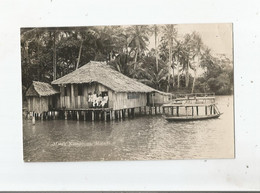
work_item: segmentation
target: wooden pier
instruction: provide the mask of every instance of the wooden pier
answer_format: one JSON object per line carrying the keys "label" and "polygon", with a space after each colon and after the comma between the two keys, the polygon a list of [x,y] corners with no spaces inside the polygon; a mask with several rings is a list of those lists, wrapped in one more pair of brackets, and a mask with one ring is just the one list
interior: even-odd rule
{"label": "wooden pier", "polygon": [[129,108],[114,110],[111,108],[80,108],[58,109],[54,109],[47,112],[39,113],[32,112],[28,113],[27,118],[31,117],[35,119],[36,120],[51,120],[60,119],[67,120],[88,121],[103,121],[122,120],[128,118],[133,118],[136,116],[142,116],[161,115],[163,111],[163,110],[162,106],[145,106],[143,107]]}

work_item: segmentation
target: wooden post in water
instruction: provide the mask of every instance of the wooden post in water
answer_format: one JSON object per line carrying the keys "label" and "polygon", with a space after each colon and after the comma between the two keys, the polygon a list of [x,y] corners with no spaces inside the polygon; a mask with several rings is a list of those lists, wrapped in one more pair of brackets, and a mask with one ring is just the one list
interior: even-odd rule
{"label": "wooden post in water", "polygon": [[85,122],[86,120],[86,111],[83,111],[83,118]]}
{"label": "wooden post in water", "polygon": [[92,121],[96,120],[95,119],[95,113],[92,109]]}
{"label": "wooden post in water", "polygon": [[194,116],[194,107],[192,105],[192,116]]}
{"label": "wooden post in water", "polygon": [[116,109],[114,112],[114,119],[118,119],[118,114]]}
{"label": "wooden post in water", "polygon": [[33,113],[32,120],[32,124],[35,125],[35,115]]}
{"label": "wooden post in water", "polygon": [[123,110],[119,110],[120,116],[120,120],[122,120],[123,116]]}
{"label": "wooden post in water", "polygon": [[198,106],[196,106],[197,116],[199,115],[199,111]]}
{"label": "wooden post in water", "polygon": [[66,121],[67,119],[67,111],[64,111],[64,115]]}
{"label": "wooden post in water", "polygon": [[126,109],[124,109],[124,116],[127,117],[128,117],[128,110]]}
{"label": "wooden post in water", "polygon": [[77,119],[78,122],[79,120],[79,111],[77,111],[76,113]]}
{"label": "wooden post in water", "polygon": [[113,110],[112,113],[112,120],[116,119],[115,118],[115,110]]}
{"label": "wooden post in water", "polygon": [[110,122],[112,119],[112,109],[111,111],[110,109],[109,114]]}
{"label": "wooden post in water", "polygon": [[207,106],[205,106],[205,115],[207,115]]}
{"label": "wooden post in water", "polygon": [[101,115],[102,115],[101,111],[98,111],[98,116],[100,121],[101,119]]}
{"label": "wooden post in water", "polygon": [[179,109],[178,105],[176,110],[177,116],[179,116]]}
{"label": "wooden post in water", "polygon": [[117,110],[117,119],[120,120],[120,110]]}
{"label": "wooden post in water", "polygon": [[210,113],[212,116],[212,105],[210,105]]}
{"label": "wooden post in water", "polygon": [[104,115],[104,119],[106,122],[107,118],[107,114],[106,110],[103,111]]}

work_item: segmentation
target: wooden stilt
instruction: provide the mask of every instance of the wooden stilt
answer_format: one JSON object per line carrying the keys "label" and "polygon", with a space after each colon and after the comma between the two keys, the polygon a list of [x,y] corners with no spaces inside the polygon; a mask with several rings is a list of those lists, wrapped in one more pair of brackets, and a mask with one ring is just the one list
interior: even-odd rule
{"label": "wooden stilt", "polygon": [[100,110],[98,113],[99,120],[101,120],[101,116],[102,114]]}
{"label": "wooden stilt", "polygon": [[173,116],[173,107],[171,107],[171,113]]}
{"label": "wooden stilt", "polygon": [[155,106],[155,115],[157,115],[157,106]]}
{"label": "wooden stilt", "polygon": [[67,111],[65,111],[64,114],[65,120],[67,120]]}
{"label": "wooden stilt", "polygon": [[32,124],[35,125],[35,115],[33,115],[32,120]]}
{"label": "wooden stilt", "polygon": [[126,109],[123,109],[123,118],[126,118]]}
{"label": "wooden stilt", "polygon": [[135,117],[135,108],[133,108],[132,111],[133,117]]}
{"label": "wooden stilt", "polygon": [[79,111],[76,112],[77,121],[79,121]]}
{"label": "wooden stilt", "polygon": [[86,121],[86,111],[83,111],[83,120]]}
{"label": "wooden stilt", "polygon": [[207,106],[205,106],[205,115],[207,115]]}
{"label": "wooden stilt", "polygon": [[128,115],[128,109],[125,109],[125,116],[127,119]]}
{"label": "wooden stilt", "polygon": [[95,113],[96,112],[92,111],[92,121],[96,120],[95,119]]}
{"label": "wooden stilt", "polygon": [[116,109],[114,112],[115,114],[114,119],[118,119],[118,111]]}
{"label": "wooden stilt", "polygon": [[112,111],[110,109],[109,114],[110,122],[112,119]]}
{"label": "wooden stilt", "polygon": [[192,105],[192,116],[194,116],[194,107]]}
{"label": "wooden stilt", "polygon": [[143,108],[139,107],[139,115],[143,114],[142,113],[142,109]]}
{"label": "wooden stilt", "polygon": [[104,119],[106,122],[107,118],[107,112],[105,111],[103,111],[104,115]]}
{"label": "wooden stilt", "polygon": [[212,116],[212,104],[210,107],[210,113]]}
{"label": "wooden stilt", "polygon": [[177,116],[179,116],[179,108],[178,106],[176,110],[177,110],[176,114],[177,112]]}
{"label": "wooden stilt", "polygon": [[197,116],[199,115],[199,111],[198,106],[196,106]]}
{"label": "wooden stilt", "polygon": [[115,111],[113,109],[112,114],[112,120],[116,119],[115,118]]}
{"label": "wooden stilt", "polygon": [[188,115],[187,106],[186,108],[185,106],[185,111],[187,117]]}
{"label": "wooden stilt", "polygon": [[120,118],[121,120],[123,118],[123,114],[122,111],[124,110],[119,110]]}

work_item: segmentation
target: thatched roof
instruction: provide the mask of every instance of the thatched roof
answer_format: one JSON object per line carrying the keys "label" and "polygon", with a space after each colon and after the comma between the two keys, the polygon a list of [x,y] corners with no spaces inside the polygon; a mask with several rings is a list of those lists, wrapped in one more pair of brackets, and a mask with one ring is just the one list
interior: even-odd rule
{"label": "thatched roof", "polygon": [[115,70],[110,67],[110,66],[103,62],[99,62],[91,61],[78,69],[52,82],[52,84],[76,84],[89,83],[96,82],[101,84],[107,87],[116,92],[142,92],[147,93],[156,90],[135,80],[130,78]]}
{"label": "thatched roof", "polygon": [[58,91],[53,88],[50,84],[42,82],[35,81],[34,80],[32,84],[29,88],[26,93],[26,96],[49,96],[59,93]]}

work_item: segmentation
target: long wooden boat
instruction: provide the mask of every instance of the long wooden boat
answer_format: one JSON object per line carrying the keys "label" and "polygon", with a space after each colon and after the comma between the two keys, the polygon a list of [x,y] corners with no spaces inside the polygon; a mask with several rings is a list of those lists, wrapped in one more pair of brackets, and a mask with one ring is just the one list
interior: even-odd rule
{"label": "long wooden boat", "polygon": [[[163,107],[163,117],[168,121],[190,121],[201,120],[219,118],[221,114],[217,107],[215,103],[215,97],[209,96],[211,97],[206,96],[208,97],[200,97],[188,98],[176,99],[171,102],[172,103],[165,104],[161,107]],[[203,112],[199,111],[199,109],[204,109]]]}
{"label": "long wooden boat", "polygon": [[199,116],[178,116],[180,117],[174,116],[165,116],[164,114],[164,118],[168,121],[191,121],[200,120],[211,119],[218,118],[224,113],[220,113],[220,114],[209,115]]}

